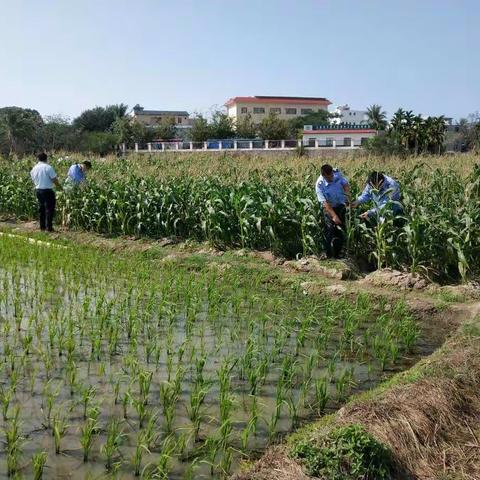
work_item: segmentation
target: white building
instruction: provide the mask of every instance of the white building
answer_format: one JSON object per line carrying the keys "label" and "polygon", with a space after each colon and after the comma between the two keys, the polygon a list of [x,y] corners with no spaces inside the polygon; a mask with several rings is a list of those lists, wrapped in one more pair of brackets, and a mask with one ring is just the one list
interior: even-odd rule
{"label": "white building", "polygon": [[342,106],[338,106],[332,113],[337,115],[337,118],[333,118],[331,121],[332,124],[344,124],[361,125],[365,125],[369,123],[367,112],[363,110],[352,110],[347,104]]}
{"label": "white building", "polygon": [[311,147],[328,147],[332,148],[345,147],[350,148],[363,146],[369,138],[376,136],[378,132],[367,124],[365,125],[341,124],[323,125],[318,126],[308,125],[304,125],[303,138],[303,145]]}

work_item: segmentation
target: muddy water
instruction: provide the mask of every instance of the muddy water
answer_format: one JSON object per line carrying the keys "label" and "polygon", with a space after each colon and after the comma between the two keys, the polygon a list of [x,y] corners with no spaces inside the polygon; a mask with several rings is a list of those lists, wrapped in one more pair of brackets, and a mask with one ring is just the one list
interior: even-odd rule
{"label": "muddy water", "polygon": [[[438,346],[439,338],[431,339],[421,334],[411,352],[401,352],[395,363],[389,362],[383,371],[369,344],[359,348],[370,332],[377,332],[382,328],[372,306],[358,306],[352,349],[348,354],[339,352],[346,325],[345,315],[356,316],[355,309],[345,313],[345,305],[323,305],[328,314],[309,304],[298,308],[279,303],[247,299],[233,300],[228,295],[213,302],[205,293],[205,285],[189,284],[188,292],[179,281],[166,298],[156,297],[150,307],[145,296],[133,288],[94,283],[83,289],[67,274],[60,275],[61,283],[42,290],[49,277],[33,269],[0,270],[0,323],[2,334],[0,379],[3,392],[12,388],[12,377],[18,376],[3,429],[11,428],[14,406],[20,407],[21,434],[25,438],[20,458],[21,472],[27,477],[32,476],[31,458],[37,451],[49,452],[44,478],[73,479],[98,478],[106,476],[104,447],[107,425],[112,418],[122,419],[123,439],[115,456],[118,467],[117,478],[135,478],[132,464],[140,425],[139,415],[132,401],[140,398],[138,375],[142,371],[153,372],[146,411],[158,415],[154,430],[158,438],[143,451],[141,466],[145,478],[158,461],[168,435],[162,390],[178,376],[180,387],[175,403],[171,434],[177,444],[171,459],[168,478],[220,478],[225,449],[213,457],[204,449],[209,440],[218,440],[222,425],[219,401],[221,394],[219,372],[226,362],[231,362],[228,393],[233,404],[228,418],[231,422],[227,451],[232,455],[231,470],[235,470],[245,447],[245,454],[262,451],[271,440],[290,431],[301,422],[319,414],[315,389],[315,382],[325,378],[328,398],[324,411],[335,409],[351,392],[369,389],[385,378],[408,367]],[[94,387],[95,394],[89,405],[98,407],[98,425],[88,462],[84,462],[79,432],[85,422],[81,391],[90,386]],[[197,437],[193,438],[189,409],[197,371],[197,362],[202,356],[206,360],[201,372],[207,391],[201,410],[202,417]],[[277,422],[272,426],[272,415],[276,408],[282,369],[289,360],[293,374],[284,388]],[[254,395],[244,364],[258,365],[266,361],[266,371]],[[63,418],[68,426],[61,442],[61,454],[55,454],[52,427],[54,416]],[[241,437],[251,419],[254,402],[259,410],[255,431],[242,446]],[[111,353],[110,329],[121,324],[117,348]],[[147,361],[147,347],[153,331],[158,352]],[[75,385],[71,388],[67,374],[72,361],[75,367]],[[0,477],[7,478],[6,456],[0,457]],[[70,336],[75,342],[69,361],[65,339]],[[48,392],[54,392],[51,411],[49,417]],[[29,349],[24,344],[29,334],[33,338]],[[124,408],[121,401],[128,392],[129,398]],[[247,358],[246,353],[250,347],[253,355]],[[216,464],[213,473],[208,462]],[[326,342],[317,342],[322,334]],[[185,301],[185,292],[192,296]],[[299,345],[299,335],[305,336]]]}

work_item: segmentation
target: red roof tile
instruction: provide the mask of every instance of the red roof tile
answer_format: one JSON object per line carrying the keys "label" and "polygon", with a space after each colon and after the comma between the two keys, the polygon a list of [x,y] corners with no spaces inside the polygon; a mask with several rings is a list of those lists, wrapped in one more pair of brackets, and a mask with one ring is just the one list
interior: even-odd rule
{"label": "red roof tile", "polygon": [[322,105],[327,106],[332,103],[327,99],[322,97],[297,97],[275,96],[251,96],[243,97],[234,97],[228,100],[225,104],[225,106],[230,106],[236,103],[276,103],[293,104],[316,105]]}

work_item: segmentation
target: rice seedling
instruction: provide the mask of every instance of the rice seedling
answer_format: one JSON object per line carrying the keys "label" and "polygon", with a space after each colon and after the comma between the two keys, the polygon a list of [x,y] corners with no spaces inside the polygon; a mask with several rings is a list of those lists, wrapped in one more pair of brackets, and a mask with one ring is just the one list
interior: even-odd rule
{"label": "rice seedling", "polygon": [[61,441],[67,432],[69,425],[66,423],[64,418],[57,412],[53,419],[52,430],[52,434],[54,438],[55,452],[57,454],[59,454],[61,450]]}
{"label": "rice seedling", "polygon": [[3,385],[0,385],[0,400],[2,407],[2,417],[5,422],[8,418],[8,410],[13,396],[13,392],[11,388],[10,387],[7,391]]}
{"label": "rice seedling", "polygon": [[316,407],[319,415],[323,415],[325,411],[325,408],[330,398],[328,390],[328,381],[326,377],[321,377],[315,381],[315,395]]}
{"label": "rice seedling", "polygon": [[20,412],[20,408],[18,405],[14,407],[14,414],[8,423],[4,427],[6,448],[7,476],[14,476],[18,473],[19,467],[20,457],[22,453],[22,449],[25,439],[21,434],[20,429],[20,422],[19,418]]}
{"label": "rice seedling", "polygon": [[81,435],[80,438],[80,443],[82,447],[83,451],[83,461],[86,462],[88,461],[91,449],[93,444],[94,436],[98,431],[99,427],[97,418],[98,412],[92,409],[91,409],[88,416],[80,430]]}
{"label": "rice seedling", "polygon": [[162,442],[161,449],[155,470],[154,474],[154,478],[162,480],[168,480],[168,476],[171,469],[172,457],[175,451],[176,447],[176,442],[173,434],[169,434]]}
{"label": "rice seedling", "polygon": [[101,447],[101,452],[104,454],[106,463],[105,464],[105,469],[109,472],[113,469],[115,456],[119,454],[119,448],[125,436],[122,430],[122,424],[120,420],[114,417],[115,418],[111,418],[108,424],[107,429],[106,441]]}
{"label": "rice seedling", "polygon": [[140,430],[137,436],[136,446],[134,455],[132,459],[132,463],[134,467],[134,476],[140,476],[141,470],[142,461],[144,452],[150,453],[148,446],[148,442],[146,438],[144,430]]}
{"label": "rice seedling", "polygon": [[48,453],[43,451],[41,452],[35,453],[32,458],[33,471],[34,475],[33,476],[34,480],[40,480],[44,477],[43,476],[44,469],[48,459]]}

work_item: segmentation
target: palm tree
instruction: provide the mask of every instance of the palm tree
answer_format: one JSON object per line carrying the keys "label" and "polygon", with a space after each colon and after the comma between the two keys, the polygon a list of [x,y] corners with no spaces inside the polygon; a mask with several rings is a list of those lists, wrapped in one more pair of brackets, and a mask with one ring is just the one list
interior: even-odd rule
{"label": "palm tree", "polygon": [[107,106],[106,109],[110,109],[110,111],[114,114],[115,118],[124,118],[128,110],[128,105],[121,103],[120,104],[116,104]]}
{"label": "palm tree", "polygon": [[385,130],[387,125],[386,116],[387,118],[386,112],[382,110],[382,105],[374,104],[367,108],[367,117],[370,124],[374,129],[379,130]]}
{"label": "palm tree", "polygon": [[419,154],[420,140],[422,134],[423,122],[424,124],[423,118],[419,115],[415,115],[412,121],[412,138],[414,146],[414,154],[417,155]]}
{"label": "palm tree", "polygon": [[433,143],[435,147],[437,154],[440,154],[444,145],[446,128],[445,118],[442,114],[442,116],[434,117],[433,120],[433,130],[432,135]]}
{"label": "palm tree", "polygon": [[396,135],[400,144],[408,150],[409,139],[411,135],[411,131],[410,131],[413,119],[413,115],[412,111],[406,111],[401,108],[399,108],[394,114],[391,121],[391,129]]}
{"label": "palm tree", "polygon": [[391,121],[391,126],[393,130],[398,132],[402,132],[405,120],[405,114],[406,112],[401,108],[399,108],[394,114]]}

